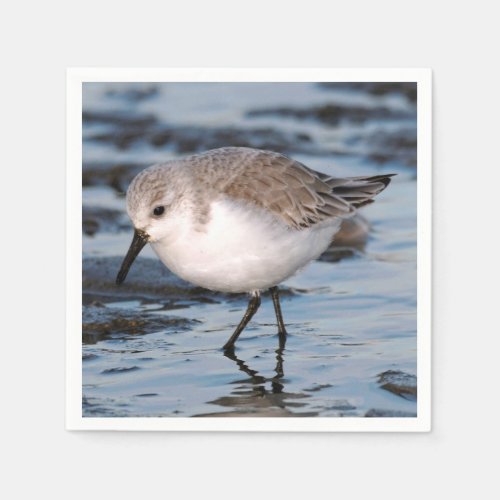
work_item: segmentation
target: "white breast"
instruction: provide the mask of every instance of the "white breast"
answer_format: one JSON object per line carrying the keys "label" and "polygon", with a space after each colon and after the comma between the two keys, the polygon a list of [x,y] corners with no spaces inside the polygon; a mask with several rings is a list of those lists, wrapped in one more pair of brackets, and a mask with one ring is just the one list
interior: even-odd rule
{"label": "white breast", "polygon": [[194,221],[187,217],[179,220],[177,237],[152,243],[153,248],[164,264],[181,278],[208,289],[227,292],[247,292],[266,289],[282,282],[321,254],[329,245],[340,226],[340,219],[332,219],[312,227],[300,230],[291,229],[280,223],[263,209],[248,205],[240,204],[227,199],[214,202],[211,206],[210,221],[204,226],[197,226]]}

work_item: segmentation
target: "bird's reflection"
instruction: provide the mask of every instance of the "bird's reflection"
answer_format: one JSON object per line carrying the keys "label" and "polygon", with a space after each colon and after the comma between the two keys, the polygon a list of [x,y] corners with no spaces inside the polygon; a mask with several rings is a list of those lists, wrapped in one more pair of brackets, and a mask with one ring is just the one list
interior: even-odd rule
{"label": "bird's reflection", "polygon": [[280,338],[278,350],[276,350],[274,376],[269,378],[262,375],[256,370],[252,369],[247,362],[239,358],[233,349],[224,350],[224,356],[234,362],[240,371],[244,372],[250,378],[242,380],[236,380],[231,383],[233,387],[230,395],[220,397],[209,403],[231,409],[230,410],[207,414],[202,416],[256,416],[263,417],[274,416],[278,417],[297,416],[316,416],[317,412],[298,412],[292,410],[304,407],[306,403],[299,401],[310,396],[308,394],[287,392],[285,388],[284,359],[286,338]]}
{"label": "bird's reflection", "polygon": [[283,392],[284,385],[279,381],[284,378],[284,369],[283,371],[284,361],[283,354],[285,349],[286,339],[280,338],[279,347],[276,351],[276,365],[274,370],[276,374],[273,378],[267,378],[261,375],[259,375],[257,371],[252,369],[242,360],[237,357],[233,349],[229,349],[224,351],[225,356],[235,362],[240,370],[249,375],[251,382],[255,387],[256,389],[259,388],[259,392],[266,391],[265,386],[266,382],[271,381],[272,393],[277,394]]}

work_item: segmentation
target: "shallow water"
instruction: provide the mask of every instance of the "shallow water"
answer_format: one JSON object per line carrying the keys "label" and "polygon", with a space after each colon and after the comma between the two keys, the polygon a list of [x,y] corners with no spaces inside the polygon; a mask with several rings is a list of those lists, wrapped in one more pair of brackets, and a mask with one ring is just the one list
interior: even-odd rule
{"label": "shallow water", "polygon": [[[416,410],[416,121],[414,102],[403,93],[343,85],[334,88],[313,84],[123,84],[84,84],[83,199],[84,204],[83,387],[83,415],[87,417],[124,416],[415,416]],[[371,228],[366,241],[346,251],[334,250],[283,284],[282,307],[289,336],[284,350],[279,350],[271,298],[265,294],[259,311],[238,341],[234,356],[224,355],[221,348],[244,313],[247,297],[211,293],[175,279],[160,265],[150,248],[145,248],[123,288],[112,283],[131,238],[123,194],[131,177],[144,166],[185,154],[226,145],[247,145],[279,150],[317,170],[340,176],[399,173],[384,193],[361,211]]]}

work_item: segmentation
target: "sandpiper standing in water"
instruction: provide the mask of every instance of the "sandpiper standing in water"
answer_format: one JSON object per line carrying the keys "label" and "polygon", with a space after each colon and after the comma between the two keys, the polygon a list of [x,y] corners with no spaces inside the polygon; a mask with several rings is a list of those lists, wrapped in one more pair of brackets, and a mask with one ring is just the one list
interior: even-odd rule
{"label": "sandpiper standing in water", "polygon": [[118,285],[123,282],[133,261],[148,242],[163,263],[173,272],[183,279],[210,290],[225,292],[248,292],[250,297],[246,313],[223,348],[227,351],[233,349],[236,340],[260,306],[260,293],[268,288],[271,292],[277,320],[280,345],[284,345],[286,333],[279,300],[278,285],[318,257],[327,249],[340,227],[342,219],[352,217],[358,208],[372,202],[374,197],[386,188],[393,174],[359,177],[336,178],[313,170],[279,153],[242,147],[225,147],[152,166],[139,173],[133,180],[127,191],[127,211],[135,229],[133,239],[116,279]]}

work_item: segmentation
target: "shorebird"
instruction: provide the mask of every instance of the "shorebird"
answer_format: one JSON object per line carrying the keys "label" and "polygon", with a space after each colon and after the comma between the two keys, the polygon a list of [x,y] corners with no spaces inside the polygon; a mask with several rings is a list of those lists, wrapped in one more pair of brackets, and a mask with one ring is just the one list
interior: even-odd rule
{"label": "shorebird", "polygon": [[151,166],[138,174],[129,185],[126,198],[127,211],[135,229],[132,242],[116,278],[116,284],[122,284],[134,259],[148,242],[162,262],[173,272],[183,279],[210,290],[235,293],[246,292],[250,294],[247,310],[223,349],[231,350],[239,336],[260,306],[262,291],[270,289],[276,315],[280,345],[284,345],[286,331],[279,300],[278,285],[321,255],[331,243],[343,220],[353,216],[360,207],[372,202],[374,197],[386,188],[393,174],[337,178],[315,171],[301,163],[276,152],[240,147],[225,147]]}

